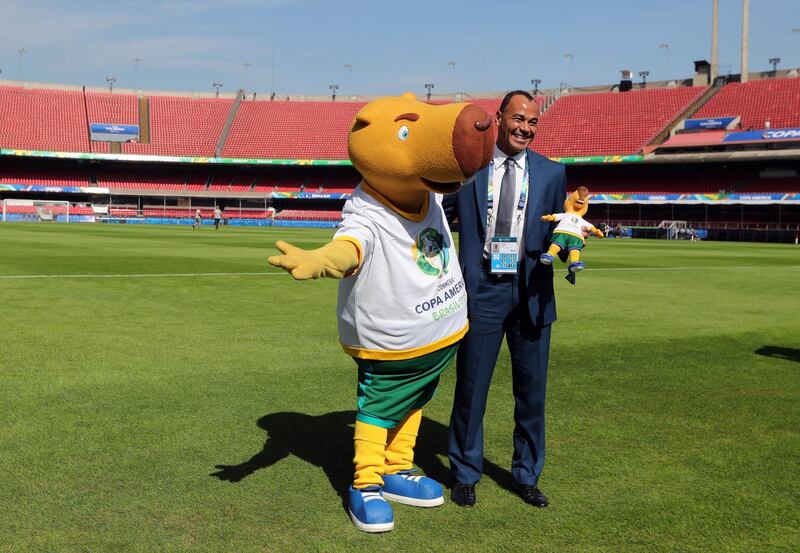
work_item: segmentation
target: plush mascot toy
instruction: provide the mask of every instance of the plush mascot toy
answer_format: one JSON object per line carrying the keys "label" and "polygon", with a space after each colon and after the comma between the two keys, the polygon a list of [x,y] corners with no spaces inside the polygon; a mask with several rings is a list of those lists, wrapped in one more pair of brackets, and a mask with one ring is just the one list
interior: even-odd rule
{"label": "plush mascot toy", "polygon": [[553,238],[548,251],[540,256],[540,262],[546,265],[552,265],[555,256],[562,252],[568,252],[569,266],[566,278],[571,284],[575,285],[575,273],[583,270],[585,265],[580,259],[581,251],[585,244],[584,232],[591,232],[600,238],[604,236],[602,232],[583,218],[588,209],[589,201],[589,191],[585,186],[581,186],[564,201],[564,213],[545,215],[541,217],[541,221],[558,221],[557,225],[553,232]]}
{"label": "plush mascot toy", "polygon": [[456,192],[464,181],[491,161],[493,138],[488,115],[475,105],[461,103],[435,106],[417,101],[411,93],[398,97],[381,98],[368,104],[357,114],[348,137],[349,159],[364,177],[344,206],[342,222],[332,241],[317,250],[305,251],[280,240],[276,245],[283,255],[270,257],[269,262],[290,272],[295,279],[330,277],[340,279],[337,309],[340,343],[358,365],[357,410],[355,429],[354,483],[349,490],[349,512],[355,527],[368,533],[392,530],[395,518],[388,500],[420,507],[434,507],[444,503],[442,485],[413,471],[414,448],[424,406],[434,395],[439,376],[455,355],[457,344],[467,330],[466,292],[449,229],[441,205],[441,194]]}

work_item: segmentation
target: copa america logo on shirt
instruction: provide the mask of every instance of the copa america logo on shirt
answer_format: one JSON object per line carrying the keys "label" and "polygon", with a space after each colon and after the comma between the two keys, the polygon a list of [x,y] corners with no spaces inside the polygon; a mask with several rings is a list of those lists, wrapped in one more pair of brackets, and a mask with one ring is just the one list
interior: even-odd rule
{"label": "copa america logo on shirt", "polygon": [[425,274],[431,276],[440,277],[448,273],[449,256],[448,245],[446,244],[444,235],[434,228],[428,227],[421,231],[418,235],[412,247],[412,256],[418,268]]}

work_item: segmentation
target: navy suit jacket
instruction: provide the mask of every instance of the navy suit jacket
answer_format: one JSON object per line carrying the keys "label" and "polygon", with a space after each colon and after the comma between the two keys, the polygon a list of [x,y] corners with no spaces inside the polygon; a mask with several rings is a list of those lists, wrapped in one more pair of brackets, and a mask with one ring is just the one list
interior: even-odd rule
{"label": "navy suit jacket", "polygon": [[[549,248],[553,223],[540,221],[542,215],[562,212],[566,193],[566,179],[564,166],[528,149],[527,154],[527,166],[529,173],[529,189],[525,217],[523,251],[520,261],[525,280],[519,303],[523,306],[527,305],[530,323],[536,328],[551,324],[557,318],[553,285],[553,268],[539,263],[538,257]],[[458,219],[459,245],[459,259],[467,290],[469,313],[474,313],[474,301],[482,267],[483,254],[486,235],[488,182],[489,166],[475,174],[474,179],[463,187],[458,193],[444,197],[443,204],[449,220]]]}

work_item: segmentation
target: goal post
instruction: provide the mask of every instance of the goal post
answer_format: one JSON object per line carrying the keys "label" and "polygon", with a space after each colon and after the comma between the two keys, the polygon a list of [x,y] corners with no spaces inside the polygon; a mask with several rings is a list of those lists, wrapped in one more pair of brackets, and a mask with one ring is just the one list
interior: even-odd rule
{"label": "goal post", "polygon": [[39,200],[6,198],[2,200],[2,221],[5,222],[17,221],[22,222],[70,222],[70,202],[58,200]]}

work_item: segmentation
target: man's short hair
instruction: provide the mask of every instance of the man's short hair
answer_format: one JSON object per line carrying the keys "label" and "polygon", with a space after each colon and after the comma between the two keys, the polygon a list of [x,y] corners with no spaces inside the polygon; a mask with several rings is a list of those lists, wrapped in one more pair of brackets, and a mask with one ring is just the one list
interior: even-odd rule
{"label": "man's short hair", "polygon": [[534,100],[533,96],[528,92],[524,90],[515,90],[507,93],[504,97],[498,109],[498,111],[502,113],[507,106],[510,101],[514,96],[521,95],[525,97],[530,101]]}

